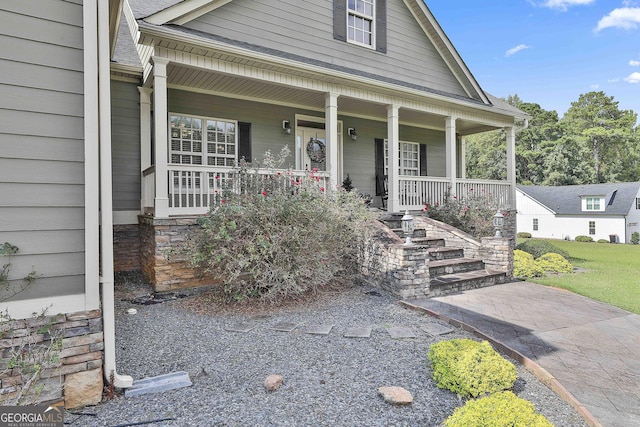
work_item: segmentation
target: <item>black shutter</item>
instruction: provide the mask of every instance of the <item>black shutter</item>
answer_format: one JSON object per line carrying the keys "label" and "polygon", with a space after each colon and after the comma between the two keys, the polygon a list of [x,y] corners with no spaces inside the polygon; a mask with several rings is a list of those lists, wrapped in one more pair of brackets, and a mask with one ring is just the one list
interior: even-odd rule
{"label": "black shutter", "polygon": [[334,39],[342,41],[347,41],[347,31],[346,24],[347,20],[346,13],[346,0],[334,0],[333,5],[333,27],[334,33],[333,35]]}
{"label": "black shutter", "polygon": [[250,162],[252,161],[251,156],[252,156],[251,137],[251,123],[243,122],[238,122],[238,162],[244,157],[245,161]]}
{"label": "black shutter", "polygon": [[375,163],[376,185],[376,195],[378,196],[382,194],[384,190],[381,185],[382,181],[384,177],[384,140],[376,138],[375,141]]}
{"label": "black shutter", "polygon": [[420,144],[419,147],[419,154],[420,172],[420,176],[427,176],[427,145],[425,144]]}
{"label": "black shutter", "polygon": [[387,13],[386,0],[377,0],[376,3],[376,51],[383,53],[387,53]]}

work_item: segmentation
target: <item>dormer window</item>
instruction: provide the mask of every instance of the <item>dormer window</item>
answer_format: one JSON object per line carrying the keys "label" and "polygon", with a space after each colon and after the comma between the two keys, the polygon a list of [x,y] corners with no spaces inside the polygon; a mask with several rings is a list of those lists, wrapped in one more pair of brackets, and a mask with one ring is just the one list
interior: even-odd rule
{"label": "dormer window", "polygon": [[348,41],[374,48],[374,36],[373,38],[375,24],[374,7],[375,0],[347,0],[348,5],[347,20],[347,27]]}
{"label": "dormer window", "polygon": [[583,197],[582,204],[583,211],[603,211],[603,197]]}

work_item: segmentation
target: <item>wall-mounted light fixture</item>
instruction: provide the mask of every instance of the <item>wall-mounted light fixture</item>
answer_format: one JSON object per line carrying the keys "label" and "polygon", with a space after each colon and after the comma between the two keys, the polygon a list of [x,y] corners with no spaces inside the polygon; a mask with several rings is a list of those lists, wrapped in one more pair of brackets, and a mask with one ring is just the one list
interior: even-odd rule
{"label": "wall-mounted light fixture", "polygon": [[357,140],[357,136],[356,129],[354,128],[348,128],[348,135],[351,137],[352,141],[356,141]]}
{"label": "wall-mounted light fixture", "polygon": [[291,134],[291,130],[290,121],[286,120],[283,120],[282,123],[282,127],[286,135],[290,135]]}

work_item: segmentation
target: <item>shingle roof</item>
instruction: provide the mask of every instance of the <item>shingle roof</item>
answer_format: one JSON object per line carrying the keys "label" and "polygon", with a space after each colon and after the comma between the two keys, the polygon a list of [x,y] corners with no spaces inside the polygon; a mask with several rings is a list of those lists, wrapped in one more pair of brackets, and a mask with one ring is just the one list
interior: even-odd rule
{"label": "shingle roof", "polygon": [[586,214],[582,211],[581,196],[605,196],[605,210],[601,212],[588,211],[588,215],[624,215],[628,213],[634,202],[640,188],[640,182],[632,182],[630,183],[614,183],[564,186],[528,186],[518,185],[517,188],[521,191],[559,215],[575,215]]}

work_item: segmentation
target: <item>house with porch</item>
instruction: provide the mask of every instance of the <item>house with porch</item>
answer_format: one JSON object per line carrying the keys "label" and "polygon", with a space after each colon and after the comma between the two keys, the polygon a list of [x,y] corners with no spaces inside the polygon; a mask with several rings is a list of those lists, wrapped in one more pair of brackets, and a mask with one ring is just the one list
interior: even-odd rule
{"label": "house with porch", "polygon": [[[117,242],[128,249],[127,236],[135,236],[137,226],[143,243],[167,228],[188,226],[186,217],[206,213],[210,202],[239,159],[259,162],[267,151],[277,153],[285,145],[292,153],[288,167],[295,175],[317,168],[326,188],[340,185],[347,174],[358,191],[372,195],[374,204],[393,212],[422,209],[425,203],[442,202],[447,195],[492,194],[504,210],[515,206],[515,129],[526,125],[527,115],[483,91],[423,0],[341,0],[310,2],[280,1],[124,0],[111,68],[114,187],[114,216]],[[465,136],[496,129],[503,129],[507,136],[507,181],[470,180],[465,173]],[[171,237],[164,236],[151,248],[142,244],[141,267],[153,282],[169,281],[175,271],[154,265],[158,258],[158,246]],[[136,257],[125,251],[119,258],[130,261]]]}
{"label": "house with porch", "polygon": [[604,239],[613,243],[629,243],[634,232],[640,232],[640,182],[635,182],[561,186],[517,186],[516,200],[517,212],[517,232],[530,232],[532,237],[573,240],[577,236],[590,236],[595,241]]}
{"label": "house with porch", "polygon": [[[326,188],[338,187],[347,174],[361,193],[381,194],[380,181],[387,187],[385,207],[390,213],[422,208],[451,194],[463,197],[471,191],[493,193],[505,211],[515,207],[515,128],[526,125],[527,115],[483,91],[423,0],[324,0],[300,2],[292,0],[24,0],[0,4],[0,181],[0,243],[8,242],[19,251],[11,254],[8,282],[13,287],[34,269],[38,277],[32,286],[0,303],[17,322],[14,329],[4,327],[3,346],[20,345],[25,321],[34,312],[45,308],[58,329],[64,330],[60,366],[41,379],[45,387],[40,399],[75,407],[100,401],[104,376],[120,388],[131,387],[134,379],[116,370],[114,314],[114,271],[142,269],[159,290],[170,289],[177,277],[191,274],[168,262],[164,255],[208,209],[212,197],[238,160],[260,161],[267,151],[278,152],[286,145],[292,154],[288,167],[294,175],[318,168]],[[470,180],[465,174],[465,137],[470,134],[503,128],[507,136],[507,181]],[[4,374],[0,379],[2,393],[14,393],[20,377]],[[382,199],[374,196],[374,203],[382,207]]]}

